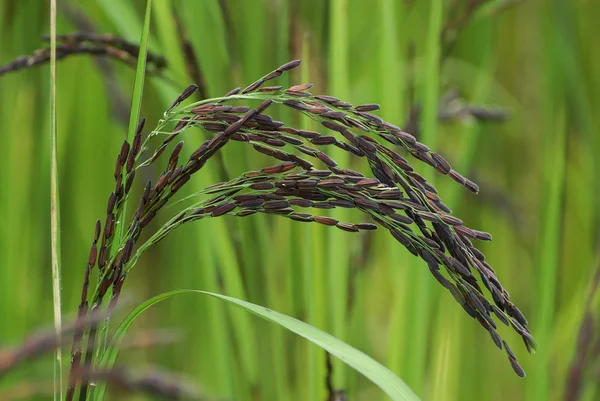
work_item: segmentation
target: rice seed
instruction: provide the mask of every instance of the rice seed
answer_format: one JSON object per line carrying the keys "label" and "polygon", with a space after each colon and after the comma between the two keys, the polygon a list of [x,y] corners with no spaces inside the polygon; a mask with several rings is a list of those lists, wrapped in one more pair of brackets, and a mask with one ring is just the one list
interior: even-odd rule
{"label": "rice seed", "polygon": [[211,113],[215,113],[215,114],[219,113],[223,113],[228,112],[233,108],[233,106],[227,105],[214,105],[210,110]]}
{"label": "rice seed", "polygon": [[302,145],[304,142],[300,140],[299,139],[284,135],[282,135],[279,137],[281,140],[293,145]]}
{"label": "rice seed", "polygon": [[470,250],[479,261],[485,261],[485,256],[481,251],[474,247],[471,247]]}
{"label": "rice seed", "polygon": [[356,111],[363,112],[375,111],[380,109],[380,106],[377,104],[364,104],[362,105],[356,106],[355,109]]}
{"label": "rice seed", "polygon": [[150,163],[152,163],[156,161],[163,153],[166,148],[166,146],[168,145],[164,144],[157,149],[151,159]]}
{"label": "rice seed", "polygon": [[260,182],[249,185],[249,188],[255,190],[267,190],[275,188],[275,186],[273,183],[269,182]]}
{"label": "rice seed", "polygon": [[312,201],[327,201],[328,199],[330,197],[322,193],[303,191],[299,191],[299,196],[303,198],[308,199]]}
{"label": "rice seed", "polygon": [[365,178],[360,180],[355,184],[355,185],[359,187],[371,187],[380,185],[381,183],[378,179],[374,178]]}
{"label": "rice seed", "polygon": [[332,209],[336,207],[328,202],[322,201],[319,202],[313,202],[312,206],[313,208],[324,209]]}
{"label": "rice seed", "polygon": [[319,181],[315,179],[301,179],[303,180],[298,180],[296,183],[297,188],[300,189],[307,189],[316,187]]}
{"label": "rice seed", "polygon": [[413,247],[412,246],[412,241],[406,236],[399,231],[395,229],[391,229],[390,232],[395,239],[400,243],[407,248]]}
{"label": "rice seed", "polygon": [[95,225],[94,238],[93,242],[96,243],[98,240],[100,236],[101,230],[101,223],[99,219],[98,218]]}
{"label": "rice seed", "polygon": [[414,222],[411,218],[397,213],[392,213],[394,214],[387,215],[391,218],[396,221],[400,222],[400,223],[409,225],[414,223]]}
{"label": "rice seed", "polygon": [[494,329],[490,328],[488,331],[490,334],[493,341],[497,347],[501,350],[502,350],[502,341],[500,337],[496,331]]}
{"label": "rice seed", "polygon": [[325,118],[337,120],[341,122],[345,122],[344,118],[346,117],[346,114],[342,112],[332,111],[326,111],[328,112],[321,113],[320,116]]}
{"label": "rice seed", "polygon": [[513,369],[518,376],[522,378],[526,376],[526,375],[524,371],[515,358],[509,357],[509,360]]}
{"label": "rice seed", "polygon": [[257,199],[261,199],[262,198],[258,195],[254,194],[241,194],[233,197],[233,201],[234,200],[238,202],[242,202],[249,201]]}
{"label": "rice seed", "polygon": [[316,132],[304,130],[299,130],[298,135],[299,135],[305,138],[310,139],[320,137],[320,134]]}
{"label": "rice seed", "polygon": [[335,226],[337,223],[338,225],[338,220],[329,217],[323,216],[314,216],[313,220],[318,223],[329,226]]}
{"label": "rice seed", "polygon": [[365,209],[378,211],[379,209],[379,204],[376,202],[364,197],[358,197],[354,199],[354,201],[357,206]]}
{"label": "rice seed", "polygon": [[320,187],[327,188],[334,188],[344,184],[345,183],[343,179],[335,177],[330,178],[319,181],[317,185]]}
{"label": "rice seed", "polygon": [[289,62],[288,62],[285,64],[276,69],[276,71],[280,71],[283,72],[288,71],[297,67],[301,64],[302,60],[294,60]]}
{"label": "rice seed", "polygon": [[204,114],[211,113],[214,107],[216,107],[216,103],[207,103],[196,107],[190,110],[192,112],[191,113],[200,115]]}
{"label": "rice seed", "polygon": [[321,136],[312,139],[311,142],[312,143],[316,145],[327,145],[334,144],[338,141],[335,137],[331,136]]}
{"label": "rice seed", "polygon": [[294,196],[298,196],[299,192],[297,189],[289,188],[280,188],[275,191],[274,190],[274,194],[280,195],[285,197]]}
{"label": "rice seed", "polygon": [[359,232],[359,231],[353,224],[340,222],[340,223],[335,224],[337,225],[335,226],[344,231],[351,232]]}
{"label": "rice seed", "polygon": [[122,256],[121,261],[122,259],[123,264],[125,264],[129,261],[132,254],[133,249],[135,241],[133,238],[129,238],[126,242],[125,246],[124,247]]}
{"label": "rice seed", "polygon": [[443,174],[447,174],[451,171],[451,167],[449,163],[440,155],[434,152],[429,153],[436,164],[436,169],[442,173]]}
{"label": "rice seed", "polygon": [[309,214],[305,213],[292,213],[287,216],[293,220],[303,222],[312,222],[313,220],[313,216]]}
{"label": "rice seed", "polygon": [[223,132],[224,135],[228,137],[229,137],[240,129],[243,124],[243,119],[235,123],[228,126]]}
{"label": "rice seed", "polygon": [[98,266],[101,271],[104,267],[106,263],[106,257],[107,251],[106,246],[101,246],[98,257]]}
{"label": "rice seed", "polygon": [[275,182],[275,186],[279,188],[295,188],[297,185],[297,181],[295,180],[281,180],[283,181],[279,181]]}
{"label": "rice seed", "polygon": [[308,84],[303,84],[291,86],[292,87],[288,88],[289,91],[298,92],[304,91],[309,89],[313,87],[315,85],[311,83],[306,83]]}
{"label": "rice seed", "polygon": [[267,138],[266,140],[265,138],[265,143],[271,146],[280,147],[284,147],[287,143],[284,141],[278,139],[272,138]]}
{"label": "rice seed", "polygon": [[311,97],[311,94],[306,92],[296,91],[294,91],[289,89],[284,92],[288,95],[293,96],[304,98],[307,97]]}
{"label": "rice seed", "polygon": [[205,123],[202,125],[205,130],[212,132],[220,132],[224,130],[229,127],[227,124],[211,122],[207,123]]}
{"label": "rice seed", "polygon": [[229,97],[238,94],[240,92],[241,88],[238,87],[238,88],[233,89],[224,95],[224,97]]}
{"label": "rice seed", "polygon": [[108,214],[105,222],[104,235],[106,239],[109,239],[114,233],[114,227],[115,217],[113,213],[109,214]]}
{"label": "rice seed", "polygon": [[491,234],[482,231],[476,230],[471,229],[471,231],[474,235],[474,239],[486,241],[490,241],[493,239],[492,238]]}
{"label": "rice seed", "polygon": [[241,208],[245,208],[249,209],[256,208],[263,205],[265,201],[263,200],[265,199],[251,199],[253,200],[248,200],[240,203],[239,206]]}
{"label": "rice seed", "polygon": [[141,219],[139,224],[141,229],[145,228],[152,220],[156,215],[156,211],[151,211]]}
{"label": "rice seed", "polygon": [[479,193],[479,189],[478,185],[468,179],[465,178],[465,181],[464,186],[468,189],[475,194],[477,194]]}
{"label": "rice seed", "polygon": [[286,172],[296,167],[296,164],[291,162],[284,162],[284,163],[262,169],[261,171],[266,174],[274,174]]}
{"label": "rice seed", "polygon": [[430,270],[431,273],[437,281],[444,287],[447,288],[449,288],[454,285],[452,285],[438,270]]}
{"label": "rice seed", "polygon": [[118,159],[121,166],[124,166],[127,160],[127,157],[130,149],[130,145],[128,141],[125,140],[122,145]]}
{"label": "rice seed", "polygon": [[[274,92],[279,91],[284,87],[280,86],[269,86],[267,87],[263,87],[259,89],[258,88],[258,92]],[[266,82],[266,79],[265,80]]]}
{"label": "rice seed", "polygon": [[126,172],[129,174],[133,169],[135,163],[135,159],[136,155],[132,152],[130,152],[127,159],[126,168]]}
{"label": "rice seed", "polygon": [[452,170],[448,173],[452,179],[456,182],[462,185],[465,185],[467,179],[454,170]]}
{"label": "rice seed", "polygon": [[262,85],[265,81],[265,80],[261,78],[250,85],[241,91],[242,94],[247,94],[245,93],[251,92],[255,90]]}
{"label": "rice seed", "polygon": [[276,78],[282,75],[283,71],[279,70],[275,70],[263,78],[265,82]]}
{"label": "rice seed", "polygon": [[164,144],[168,144],[170,142],[176,137],[179,135],[179,132],[175,132],[167,136],[167,138],[162,142],[163,146]]}
{"label": "rice seed", "polygon": [[452,267],[460,274],[464,277],[468,277],[472,276],[471,269],[470,271],[469,267],[464,264],[460,261],[455,258],[450,257],[448,259],[450,263],[451,267]]}
{"label": "rice seed", "polygon": [[237,207],[237,205],[233,202],[228,202],[216,207],[213,211],[212,209],[211,216],[213,217],[217,217],[225,214],[231,211]]}
{"label": "rice seed", "polygon": [[243,142],[247,142],[251,139],[250,138],[248,134],[239,133],[239,132],[232,135],[231,135],[230,139],[237,141]]}
{"label": "rice seed", "polygon": [[129,173],[126,180],[125,190],[125,193],[129,193],[130,190],[132,186],[135,176],[136,171],[134,170]]}
{"label": "rice seed", "polygon": [[171,193],[174,194],[186,183],[188,182],[190,178],[190,174],[187,174],[183,175],[176,181],[171,185]]}
{"label": "rice seed", "polygon": [[175,146],[172,152],[169,160],[169,164],[173,163],[177,163],[176,162],[181,151],[184,143],[185,142],[181,141]]}
{"label": "rice seed", "polygon": [[[154,192],[154,194],[160,194],[167,184],[172,172],[170,169],[169,171],[163,172],[159,177],[155,185]],[[151,198],[156,197],[151,195]]]}
{"label": "rice seed", "polygon": [[366,118],[372,124],[376,126],[382,126],[384,122],[382,118],[373,114],[365,112],[357,112],[357,114],[364,118]]}
{"label": "rice seed", "polygon": [[334,131],[341,133],[345,132],[347,129],[343,126],[333,122],[329,121],[322,121],[321,124],[327,128],[328,128]]}
{"label": "rice seed", "polygon": [[197,159],[203,155],[208,149],[207,145],[208,141],[206,141],[190,155],[190,162],[186,168]]}
{"label": "rice seed", "polygon": [[261,113],[274,102],[272,101],[274,100],[268,99],[264,101],[256,108],[256,112],[258,113]]}
{"label": "rice seed", "polygon": [[142,142],[142,138],[141,133],[135,135],[134,138],[132,146],[132,152],[134,156],[137,156],[139,153],[141,149]]}
{"label": "rice seed", "polygon": [[359,223],[353,225],[354,227],[355,228],[359,230],[368,230],[372,231],[373,230],[377,230],[378,226],[374,224],[370,223]]}
{"label": "rice seed", "polygon": [[107,214],[111,214],[113,211],[116,201],[115,191],[110,193],[107,204]]}
{"label": "rice seed", "polygon": [[527,326],[528,324],[527,320],[520,310],[513,304],[507,301],[506,305],[506,309],[509,314],[510,315],[514,317],[518,322],[524,326]]}
{"label": "rice seed", "polygon": [[307,208],[312,206],[312,201],[307,199],[290,199],[289,202],[292,205],[301,207],[305,207]]}
{"label": "rice seed", "polygon": [[270,201],[264,204],[264,206],[265,210],[269,210],[284,209],[289,207],[290,203],[289,202],[284,200],[279,200],[281,201]]}
{"label": "rice seed", "polygon": [[96,242],[93,242],[91,246],[90,253],[89,251],[88,264],[91,268],[92,267],[96,264],[98,250],[97,252],[97,246]]}
{"label": "rice seed", "polygon": [[198,89],[198,85],[193,84],[189,86],[178,96],[178,97],[175,101],[170,107],[167,111],[168,112],[170,111],[194,93]]}
{"label": "rice seed", "polygon": [[315,106],[317,107],[312,107],[306,111],[310,112],[308,113],[316,114],[320,115],[321,114],[324,112],[328,111],[329,109],[323,106]]}
{"label": "rice seed", "polygon": [[460,226],[464,224],[463,221],[453,216],[441,213],[437,215],[447,224],[455,226]]}
{"label": "rice seed", "polygon": [[323,163],[330,167],[336,167],[337,165],[337,163],[327,155],[325,153],[321,152],[317,152],[316,155]]}
{"label": "rice seed", "polygon": [[287,99],[283,101],[283,104],[294,109],[301,111],[306,111],[310,108],[302,102],[295,100],[291,99]]}
{"label": "rice seed", "polygon": [[499,309],[496,305],[490,304],[492,310],[497,317],[501,322],[507,326],[509,325],[509,322],[505,315],[500,308]]}
{"label": "rice seed", "polygon": [[318,96],[314,96],[314,98],[322,101],[328,103],[334,103],[340,101],[340,100],[334,97],[325,95],[316,95]]}
{"label": "rice seed", "polygon": [[355,206],[353,202],[345,200],[339,199],[334,199],[328,201],[330,204],[336,207],[349,208],[354,208]]}
{"label": "rice seed", "polygon": [[265,210],[265,212],[272,214],[287,215],[295,211],[291,208],[283,208],[281,209],[273,209]]}
{"label": "rice seed", "polygon": [[329,170],[311,170],[306,172],[306,174],[310,176],[321,177],[328,177],[333,173]]}
{"label": "rice seed", "polygon": [[350,109],[352,108],[352,104],[341,101],[336,101],[338,102],[333,102],[332,105],[339,108]]}
{"label": "rice seed", "polygon": [[422,236],[421,239],[430,247],[437,250],[442,250],[442,245],[434,239]]}

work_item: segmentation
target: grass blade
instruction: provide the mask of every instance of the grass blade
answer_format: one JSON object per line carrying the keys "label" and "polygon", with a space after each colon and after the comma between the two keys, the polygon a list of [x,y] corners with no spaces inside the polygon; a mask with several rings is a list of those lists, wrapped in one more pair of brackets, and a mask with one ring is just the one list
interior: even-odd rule
{"label": "grass blade", "polygon": [[[60,226],[59,192],[58,188],[57,141],[56,102],[56,0],[51,0],[50,7],[51,51],[50,78],[50,102],[51,170],[51,253],[52,278],[53,292],[54,324],[57,333],[61,332],[62,321],[61,314],[61,299],[60,276],[61,272],[60,259],[60,240],[59,238]],[[56,350],[56,360],[54,368],[54,399],[62,399],[62,369],[61,346],[59,345]]]}
{"label": "grass blade", "polygon": [[[190,293],[209,295],[238,306],[271,322],[279,325],[305,338],[320,347],[324,349],[361,373],[384,391],[394,401],[415,401],[419,399],[405,383],[388,369],[360,351],[324,332],[308,324],[283,314],[276,312],[264,307],[238,299],[219,294],[204,291],[183,289],[172,291],[158,295],[142,303],[129,314],[117,329],[109,347],[103,357],[100,366],[109,370],[114,363],[119,351],[119,345],[123,339],[132,323],[142,314],[152,306],[176,295]],[[96,395],[104,394],[104,386],[99,386],[103,389],[97,391]]]}
{"label": "grass blade", "polygon": [[[145,16],[140,42],[140,48],[137,65],[131,107],[129,125],[127,139],[129,143],[132,143],[139,120],[146,70],[146,63],[152,6],[152,0],[147,0]],[[117,231],[118,235],[117,238],[122,239],[125,226],[124,224],[118,224]],[[123,214],[126,214],[127,207],[125,198],[123,208]],[[125,216],[122,216],[121,221],[124,221]]]}

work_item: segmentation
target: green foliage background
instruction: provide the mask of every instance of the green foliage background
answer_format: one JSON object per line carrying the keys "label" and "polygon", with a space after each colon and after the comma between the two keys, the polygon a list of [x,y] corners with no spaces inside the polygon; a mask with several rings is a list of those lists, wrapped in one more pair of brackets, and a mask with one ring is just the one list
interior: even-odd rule
{"label": "green foliage background", "polygon": [[[245,219],[227,217],[185,226],[147,254],[135,269],[123,289],[135,302],[172,289],[189,288],[218,292],[248,300],[304,320],[340,338],[386,364],[423,398],[430,400],[562,400],[569,362],[573,357],[579,326],[598,258],[600,174],[597,155],[600,150],[600,54],[595,35],[600,3],[591,0],[510,2],[489,0],[460,29],[445,31],[449,21],[458,21],[467,1],[334,0],[186,1],[154,0],[149,50],[167,57],[169,80],[150,76],[146,81],[142,110],[151,128],[181,90],[189,84],[172,15],[173,2],[196,51],[211,97],[245,85],[291,59],[304,58],[302,70],[281,79],[283,85],[308,81],[317,84],[311,92],[334,95],[355,104],[381,103],[383,118],[404,128],[412,100],[422,108],[419,137],[482,188],[476,197],[441,175],[433,179],[443,199],[467,225],[493,233],[494,241],[480,246],[517,305],[523,310],[539,343],[539,352],[531,357],[511,330],[503,332],[529,376],[520,380],[486,334],[432,278],[426,268],[383,231],[367,237],[260,215]],[[0,339],[4,343],[15,343],[30,331],[52,321],[49,221],[49,92],[48,65],[0,77]],[[243,400],[325,400],[325,358],[323,352],[287,332],[209,298],[183,297],[164,302],[135,324],[134,328],[178,327],[186,335],[180,343],[156,349],[123,353],[122,363],[168,366],[197,380],[209,394]],[[90,56],[74,56],[58,65],[58,118],[60,189],[62,217],[63,312],[74,317],[95,220],[104,216],[106,199],[111,190],[114,159],[127,132],[128,105],[132,94],[134,69],[110,60],[114,73],[109,80]],[[73,15],[91,20],[96,33],[111,33],[139,42],[145,1],[89,0],[59,2],[58,33],[78,31]],[[0,5],[0,65],[45,45],[40,36],[49,32],[47,3],[34,0],[1,0]],[[468,117],[438,123],[439,100],[454,87],[465,103],[498,107],[508,111],[510,119],[501,123],[479,123]],[[335,363],[335,387],[347,389],[350,400],[384,400],[385,396],[358,374]],[[229,176],[266,165],[266,159],[234,144],[224,150],[224,159]],[[0,383],[3,387],[24,379],[51,378],[51,359],[18,371]],[[583,399],[596,400],[598,371],[589,370]],[[197,187],[219,181],[217,167],[204,174]],[[280,110],[280,118],[290,119],[290,111]]]}

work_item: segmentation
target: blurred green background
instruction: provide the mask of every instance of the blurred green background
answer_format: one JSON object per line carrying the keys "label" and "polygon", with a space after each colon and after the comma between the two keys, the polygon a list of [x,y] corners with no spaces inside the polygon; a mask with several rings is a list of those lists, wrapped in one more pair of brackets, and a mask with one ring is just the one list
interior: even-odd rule
{"label": "blurred green background", "polygon": [[[227,217],[186,225],[145,255],[123,289],[133,303],[175,288],[202,289],[239,297],[305,320],[373,356],[394,371],[424,400],[564,400],[569,365],[574,358],[578,333],[598,263],[600,224],[600,181],[598,155],[600,148],[600,49],[596,39],[600,2],[590,0],[550,1],[269,0],[154,0],[149,51],[164,56],[169,64],[163,75],[147,78],[141,111],[151,128],[181,90],[194,81],[187,74],[173,15],[174,6],[197,56],[209,96],[218,96],[235,87],[247,85],[290,59],[304,58],[303,67],[280,80],[281,84],[314,82],[313,94],[329,94],[354,104],[381,103],[381,117],[411,132],[448,159],[457,170],[481,185],[476,197],[444,177],[427,172],[437,185],[442,198],[467,225],[492,233],[494,240],[480,246],[515,302],[528,318],[540,350],[532,357],[510,329],[502,332],[529,376],[520,380],[486,333],[434,280],[423,262],[413,257],[385,232],[355,235],[260,214],[244,220]],[[49,227],[49,73],[47,65],[0,76],[0,342],[14,345],[27,333],[52,322],[52,297]],[[209,395],[238,400],[326,400],[324,352],[283,330],[210,299],[181,296],[157,306],[135,324],[134,329],[179,328],[184,338],[174,345],[122,353],[121,364],[162,366],[192,377]],[[127,118],[135,70],[122,62],[83,55],[66,58],[58,66],[58,120],[64,314],[74,317],[95,220],[104,216],[107,196],[112,189],[114,159],[127,132]],[[114,34],[138,43],[146,1],[100,0],[92,1],[58,0],[58,34],[84,30]],[[0,0],[0,65],[47,45],[41,37],[49,32],[48,3],[37,0]],[[336,360],[334,386],[347,392],[349,400],[385,400],[385,396],[372,384]],[[222,152],[228,177],[273,163],[238,144]],[[0,383],[2,388],[26,379],[51,379],[51,358],[16,371]],[[598,355],[590,355],[581,386],[580,400],[598,400]],[[216,163],[194,185],[196,189],[221,180]],[[597,331],[599,296],[590,306]],[[290,112],[279,107],[276,116],[289,119]],[[346,213],[351,222],[365,217]]]}

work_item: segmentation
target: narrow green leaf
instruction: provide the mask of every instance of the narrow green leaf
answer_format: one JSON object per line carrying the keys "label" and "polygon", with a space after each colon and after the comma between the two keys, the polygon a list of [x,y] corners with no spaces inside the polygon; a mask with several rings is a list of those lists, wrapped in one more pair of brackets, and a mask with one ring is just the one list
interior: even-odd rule
{"label": "narrow green leaf", "polygon": [[[50,78],[50,125],[51,147],[50,151],[51,167],[51,214],[51,261],[53,294],[54,324],[56,332],[60,333],[62,324],[61,307],[61,295],[60,280],[61,274],[60,251],[60,220],[58,176],[57,139],[56,102],[56,0],[52,0],[50,4],[51,51]],[[56,350],[56,359],[54,367],[54,399],[62,399],[62,367],[61,348],[60,343]]]}
{"label": "narrow green leaf", "polygon": [[[140,315],[152,306],[173,296],[186,293],[192,293],[209,295],[236,305],[261,317],[266,320],[279,325],[305,338],[338,358],[362,374],[379,387],[394,401],[407,400],[407,401],[418,400],[418,398],[406,384],[391,371],[365,354],[340,340],[302,321],[255,304],[223,295],[199,290],[174,290],[154,297],[141,304],[130,313],[116,330],[115,334],[100,363],[100,368],[109,369],[114,363],[118,354],[120,344],[131,325]],[[96,393],[98,396],[97,400],[101,400],[104,394],[105,388],[102,384]]]}
{"label": "narrow green leaf", "polygon": [[[141,106],[144,84],[146,69],[146,63],[151,16],[152,4],[152,0],[147,0],[145,16],[143,28],[140,41],[140,48],[137,65],[132,99],[130,116],[127,140],[132,143],[135,133],[137,125],[139,121]],[[118,234],[117,238],[122,239],[125,225],[123,224],[118,224]],[[127,206],[126,204],[127,198],[125,198],[123,206],[123,214],[126,215]],[[124,216],[122,216],[121,221],[125,221]]]}

